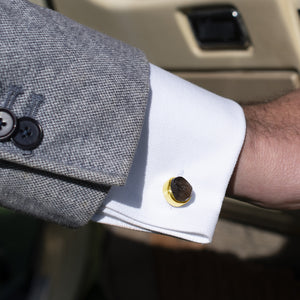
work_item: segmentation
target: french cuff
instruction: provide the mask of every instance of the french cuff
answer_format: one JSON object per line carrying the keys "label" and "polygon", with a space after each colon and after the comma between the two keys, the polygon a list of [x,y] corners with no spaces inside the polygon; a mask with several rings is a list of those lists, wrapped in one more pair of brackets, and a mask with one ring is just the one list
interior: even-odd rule
{"label": "french cuff", "polygon": [[[93,220],[109,224],[162,233],[201,243],[211,242],[226,189],[239,155],[244,140],[246,124],[243,111],[239,105],[233,101],[216,95],[183,80],[151,64],[151,76],[152,98],[148,108],[148,118],[144,125],[141,138],[131,171],[125,187],[113,187],[110,191],[102,209],[94,216]],[[192,197],[186,204],[180,207],[174,207],[166,201],[163,191],[164,184],[170,179],[179,176],[184,177],[193,188]]]}

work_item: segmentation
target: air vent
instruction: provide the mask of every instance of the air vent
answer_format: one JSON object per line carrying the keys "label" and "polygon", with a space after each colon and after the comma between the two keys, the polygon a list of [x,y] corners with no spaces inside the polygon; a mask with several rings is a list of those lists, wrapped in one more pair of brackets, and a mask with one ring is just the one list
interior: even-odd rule
{"label": "air vent", "polygon": [[186,12],[193,30],[195,37],[198,42],[200,47],[204,49],[211,50],[234,49],[246,49],[250,46],[250,41],[240,13],[233,7],[208,7],[202,8],[192,9]]}

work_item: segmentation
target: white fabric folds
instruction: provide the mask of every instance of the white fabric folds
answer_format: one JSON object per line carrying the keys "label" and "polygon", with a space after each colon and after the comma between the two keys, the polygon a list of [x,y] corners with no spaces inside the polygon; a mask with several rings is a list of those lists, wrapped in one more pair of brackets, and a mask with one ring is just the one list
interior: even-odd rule
{"label": "white fabric folds", "polygon": [[[158,232],[201,243],[207,243],[211,241],[217,221],[226,189],[243,144],[246,126],[243,111],[239,105],[233,101],[223,98],[196,86],[155,66],[151,65],[151,78],[152,98],[149,105],[141,138],[126,185],[122,187],[112,187],[103,206],[93,218],[94,221],[119,226],[147,231]],[[165,199],[162,191],[164,183],[171,177],[183,176],[193,186],[193,195],[191,200],[184,206],[177,208],[170,206]]]}

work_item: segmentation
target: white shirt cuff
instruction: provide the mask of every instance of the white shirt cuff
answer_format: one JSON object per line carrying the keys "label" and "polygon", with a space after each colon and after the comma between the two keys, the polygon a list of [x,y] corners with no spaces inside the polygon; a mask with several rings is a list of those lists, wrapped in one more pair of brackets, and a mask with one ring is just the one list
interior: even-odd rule
{"label": "white shirt cuff", "polygon": [[[228,183],[239,155],[244,139],[246,126],[243,111],[239,105],[233,101],[224,98],[207,91],[155,66],[151,65],[151,78],[152,98],[149,104],[141,137],[135,157],[126,185],[122,187],[112,187],[103,206],[93,217],[93,221],[135,229],[158,232],[201,243],[209,243],[212,238]],[[193,195],[191,200],[184,206],[176,208],[168,204],[163,195],[163,186],[171,177],[183,176],[193,186]]]}

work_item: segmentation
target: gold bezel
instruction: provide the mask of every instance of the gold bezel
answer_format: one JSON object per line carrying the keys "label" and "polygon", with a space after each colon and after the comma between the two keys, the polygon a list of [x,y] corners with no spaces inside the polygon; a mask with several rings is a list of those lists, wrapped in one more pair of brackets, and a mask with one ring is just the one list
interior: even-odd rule
{"label": "gold bezel", "polygon": [[163,193],[165,198],[170,205],[174,207],[180,207],[186,204],[191,198],[190,196],[186,201],[182,202],[177,201],[174,196],[171,189],[171,182],[174,178],[175,177],[171,178],[163,185]]}

